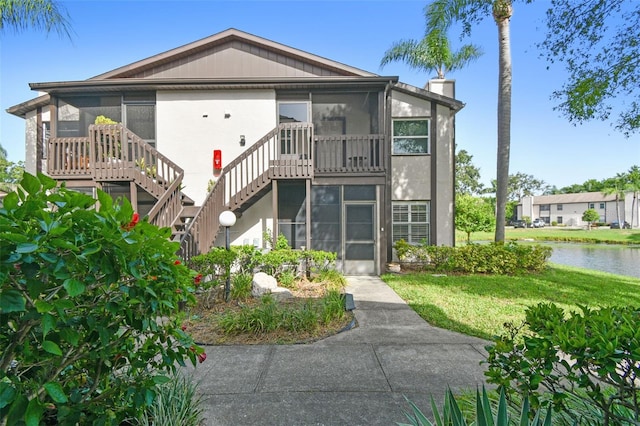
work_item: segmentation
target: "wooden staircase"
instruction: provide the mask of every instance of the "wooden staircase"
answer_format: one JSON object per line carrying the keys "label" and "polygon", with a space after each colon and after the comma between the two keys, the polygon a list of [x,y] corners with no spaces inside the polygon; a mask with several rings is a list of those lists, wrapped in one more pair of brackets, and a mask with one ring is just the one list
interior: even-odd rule
{"label": "wooden staircase", "polygon": [[79,182],[91,182],[95,185],[134,184],[127,192],[132,203],[137,205],[137,193],[136,186],[141,188],[156,199],[148,214],[149,222],[162,227],[172,227],[179,225],[184,208],[192,206],[194,202],[183,195],[181,189],[184,173],[183,169],[178,166],[128,129],[119,124],[89,125],[88,137],[60,138],[51,138],[48,145],[47,171],[50,176],[59,180],[75,180]]}
{"label": "wooden staircase", "polygon": [[241,211],[247,208],[269,189],[274,179],[312,179],[314,174],[313,155],[314,142],[313,127],[312,123],[282,123],[250,147],[223,169],[221,175],[192,220],[188,223],[180,240],[182,257],[187,260],[193,256],[208,251],[214,244],[220,228],[219,215],[224,210]]}

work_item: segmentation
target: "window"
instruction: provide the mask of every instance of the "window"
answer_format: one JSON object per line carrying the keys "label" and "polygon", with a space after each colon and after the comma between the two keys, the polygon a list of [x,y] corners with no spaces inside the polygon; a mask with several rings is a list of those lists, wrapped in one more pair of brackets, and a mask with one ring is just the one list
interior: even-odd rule
{"label": "window", "polygon": [[563,217],[561,216],[557,216],[556,222],[559,224],[563,224]]}
{"label": "window", "polygon": [[429,145],[429,119],[404,119],[402,120],[393,120],[393,154],[430,154]]}
{"label": "window", "polygon": [[429,202],[399,202],[392,205],[392,233],[392,237],[394,242],[402,239],[411,244],[416,244],[425,242],[429,244],[429,228],[430,206]]}
{"label": "window", "polygon": [[599,208],[601,209],[605,209],[605,203],[600,203]]}
{"label": "window", "polygon": [[563,205],[561,204],[557,204],[557,211],[562,211],[563,209]]}
{"label": "window", "polygon": [[587,208],[592,209],[596,208],[595,207],[595,204],[593,203],[589,203],[589,207]]}
{"label": "window", "polygon": [[546,204],[548,205],[540,205],[540,211],[550,211],[550,205]]}
{"label": "window", "polygon": [[130,93],[124,95],[124,125],[138,136],[154,146],[156,137],[155,130],[156,113],[155,97],[155,93],[148,93]]}

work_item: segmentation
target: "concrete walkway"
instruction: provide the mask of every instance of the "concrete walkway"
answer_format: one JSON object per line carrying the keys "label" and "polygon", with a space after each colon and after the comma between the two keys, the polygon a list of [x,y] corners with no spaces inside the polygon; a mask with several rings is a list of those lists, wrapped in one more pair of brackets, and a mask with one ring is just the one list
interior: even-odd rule
{"label": "concrete walkway", "polygon": [[353,293],[356,306],[355,314],[358,324],[356,328],[311,344],[293,345],[217,346],[206,347],[208,358],[192,372],[205,399],[206,425],[391,425],[407,421],[402,412],[408,409],[405,397],[413,401],[426,413],[430,413],[430,396],[440,402],[448,385],[453,389],[475,388],[483,383],[485,366],[479,364],[486,356],[486,341],[433,327],[420,318],[405,302],[378,277],[348,277],[347,293]]}

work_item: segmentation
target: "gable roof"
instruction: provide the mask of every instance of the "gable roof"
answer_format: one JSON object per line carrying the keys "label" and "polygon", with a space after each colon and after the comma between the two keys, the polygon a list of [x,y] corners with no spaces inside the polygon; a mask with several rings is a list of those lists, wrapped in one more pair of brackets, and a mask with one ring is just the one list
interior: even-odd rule
{"label": "gable roof", "polygon": [[8,108],[7,112],[21,117],[38,107],[47,105],[50,100],[49,94],[100,92],[117,92],[129,90],[203,90],[258,89],[360,88],[384,87],[390,84],[396,89],[412,95],[443,104],[457,111],[465,105],[454,99],[398,82],[398,76],[382,76],[250,34],[232,28],[202,39],[107,72],[86,80],[36,83],[30,83],[31,88],[48,94]]}
{"label": "gable roof", "polygon": [[100,80],[118,78],[217,78],[266,77],[353,76],[377,76],[375,74],[244,32],[232,28],[199,40],[93,77],[91,80]]}
{"label": "gable roof", "polygon": [[584,193],[558,194],[554,195],[548,195],[534,196],[533,201],[534,205],[547,204],[560,204],[583,203],[589,203],[602,202],[615,201],[616,198],[614,194],[605,195],[601,192],[586,192]]}

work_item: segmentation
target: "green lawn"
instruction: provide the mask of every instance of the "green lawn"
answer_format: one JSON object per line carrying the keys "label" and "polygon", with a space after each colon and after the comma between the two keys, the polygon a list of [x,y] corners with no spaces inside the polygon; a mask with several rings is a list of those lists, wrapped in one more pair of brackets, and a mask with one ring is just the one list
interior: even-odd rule
{"label": "green lawn", "polygon": [[[489,339],[503,331],[503,323],[508,322],[520,323],[524,318],[524,312],[527,307],[543,302],[553,302],[566,309],[578,310],[578,305],[596,306],[629,305],[640,306],[640,279],[584,269],[557,265],[552,265],[546,271],[538,275],[514,276],[471,275],[467,276],[435,276],[431,274],[386,274],[381,277],[387,283],[422,317],[432,325],[474,336]],[[540,230],[528,230],[534,233]]]}
{"label": "green lawn", "polygon": [[[506,240],[522,240],[549,241],[566,241],[590,243],[629,244],[640,244],[640,229],[610,229],[606,227],[589,230],[570,228],[554,227],[518,229],[508,226],[506,229]],[[472,241],[492,241],[494,238],[494,232],[479,232],[470,234]],[[466,242],[466,234],[456,231],[456,242]]]}

